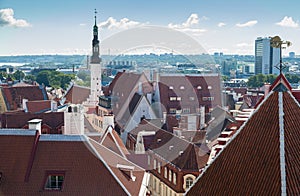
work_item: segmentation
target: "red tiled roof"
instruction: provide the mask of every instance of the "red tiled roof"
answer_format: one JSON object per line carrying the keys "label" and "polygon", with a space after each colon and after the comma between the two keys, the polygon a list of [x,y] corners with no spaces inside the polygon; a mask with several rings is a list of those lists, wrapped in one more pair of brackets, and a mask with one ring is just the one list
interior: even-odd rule
{"label": "red tiled roof", "polygon": [[149,82],[145,74],[130,73],[124,72],[119,72],[106,90],[108,90],[104,93],[106,96],[110,96],[114,99],[112,99],[113,105],[113,112],[115,116],[117,122],[122,122],[122,119],[124,115],[124,113],[128,112],[129,105],[135,94],[135,93],[139,91],[139,86],[141,83],[142,87],[142,92],[140,92],[144,94],[153,92],[152,91],[152,86]]}
{"label": "red tiled roof", "polygon": [[[222,104],[221,98],[221,94],[220,79],[218,75],[209,75],[205,76],[199,75],[161,75],[159,81],[160,101],[167,111],[169,113],[170,108],[174,108],[178,110],[186,108],[190,108],[190,113],[196,113],[196,109],[202,106],[206,106],[206,112],[208,112],[208,109]],[[203,97],[214,97],[214,100],[211,101],[207,100],[203,100]],[[182,100],[170,100],[170,97],[180,97]]]}
{"label": "red tiled roof", "polygon": [[178,137],[164,130],[159,129],[156,133],[152,142],[149,147],[150,150],[174,165],[178,168],[181,169],[193,171],[198,171],[205,166],[208,160],[209,155],[208,154],[208,149],[205,143],[200,146],[200,147],[192,143]]}
{"label": "red tiled roof", "polygon": [[102,138],[101,139],[100,144],[106,147],[116,153],[125,158],[127,157],[125,156],[129,154],[129,153],[121,139],[117,132],[111,127],[111,126],[107,128]]}
{"label": "red tiled roof", "polygon": [[45,87],[37,86],[19,86],[15,87],[2,87],[2,93],[6,102],[6,103],[8,110],[16,110],[22,106],[22,100],[24,99],[28,99],[28,101],[44,100],[48,100],[48,98],[46,92]]}
{"label": "red tiled roof", "polygon": [[[146,185],[142,184],[145,173],[145,170],[144,170],[135,164],[131,162],[125,158],[114,152],[108,148],[90,139],[90,141],[93,146],[99,154],[105,161],[108,165],[112,171],[121,182],[124,185],[131,195],[139,195],[141,187]],[[117,166],[121,164],[122,165],[128,166],[133,168],[132,173],[135,178],[137,179],[133,180],[127,175]],[[110,186],[109,189],[114,189],[114,187]],[[117,193],[115,193],[111,195],[117,195]]]}
{"label": "red tiled roof", "polygon": [[6,112],[8,113],[3,113],[1,116],[1,127],[4,128],[22,128],[28,125],[28,121],[34,119],[42,119],[42,125],[46,124],[47,126],[51,127],[51,133],[56,134],[59,132],[59,128],[64,125],[64,113],[62,112],[41,113],[39,114],[27,113],[23,113],[17,112],[19,113],[14,113]]}
{"label": "red tiled roof", "polygon": [[85,100],[86,101],[90,94],[90,88],[86,87],[80,86],[73,84],[71,88],[68,90],[64,96],[66,99],[66,103],[78,104],[82,104]]}
{"label": "red tiled roof", "polygon": [[47,109],[51,109],[51,100],[40,100],[36,101],[29,101],[25,104],[27,105],[28,112],[33,113],[40,112]]}
{"label": "red tiled roof", "polygon": [[[55,137],[48,135],[41,136],[36,146],[33,145],[35,139],[34,135],[26,135],[24,130],[24,135],[4,134],[0,134],[0,170],[2,174],[0,193],[4,195],[36,195],[45,194],[84,195],[128,195],[124,188],[116,178],[116,172],[112,172],[110,167],[96,153],[97,151],[93,150],[87,141],[74,140],[73,137],[80,138],[80,136],[61,136]],[[57,172],[62,172],[66,174],[63,182],[63,187],[61,191],[50,191],[44,190],[46,176],[48,171]],[[28,170],[29,158],[33,148],[34,146],[36,150],[27,182],[23,181]],[[141,180],[139,173],[137,173],[137,179]],[[58,138],[66,138],[66,140],[62,140]],[[137,180],[135,184],[141,184]],[[139,188],[137,185],[132,188]]]}
{"label": "red tiled roof", "polygon": [[300,195],[300,179],[297,177],[300,176],[300,158],[299,154],[300,150],[299,138],[295,137],[299,132],[300,122],[300,107],[290,92],[284,90],[289,90],[288,85],[284,86],[280,83],[274,88],[280,91],[273,91],[260,105],[255,112],[250,118],[242,127],[224,149],[219,154],[213,162],[198,179],[192,188],[188,191],[187,195],[281,195],[281,177],[280,154],[280,148],[279,105],[282,105],[279,101],[279,95],[281,92],[283,99],[283,123],[284,130],[286,183],[287,195]]}

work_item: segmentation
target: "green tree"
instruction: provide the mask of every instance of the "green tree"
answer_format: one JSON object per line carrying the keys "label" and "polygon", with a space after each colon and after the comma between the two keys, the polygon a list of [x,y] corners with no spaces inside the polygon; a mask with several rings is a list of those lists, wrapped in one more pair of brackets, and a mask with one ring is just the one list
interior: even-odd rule
{"label": "green tree", "polygon": [[25,80],[34,81],[36,81],[36,77],[33,75],[30,74],[25,76]]}
{"label": "green tree", "polygon": [[290,83],[298,83],[300,79],[300,77],[298,75],[292,74],[286,74],[285,76]]}
{"label": "green tree", "polygon": [[0,74],[0,79],[3,80],[7,78],[8,76],[9,75],[5,72],[1,71]]}
{"label": "green tree", "polygon": [[12,74],[12,78],[14,78],[16,80],[23,80],[25,76],[24,72],[23,72],[19,70],[18,70]]}
{"label": "green tree", "polygon": [[44,84],[46,86],[50,86],[49,78],[50,74],[50,71],[45,71],[47,70],[43,71],[42,71],[37,74],[36,81],[40,84]]}

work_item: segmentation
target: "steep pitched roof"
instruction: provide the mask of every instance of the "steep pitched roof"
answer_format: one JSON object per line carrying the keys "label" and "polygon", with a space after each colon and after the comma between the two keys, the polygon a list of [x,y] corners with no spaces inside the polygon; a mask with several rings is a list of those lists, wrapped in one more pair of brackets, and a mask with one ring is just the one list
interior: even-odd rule
{"label": "steep pitched roof", "polygon": [[[51,194],[56,194],[61,193],[67,195],[127,195],[131,194],[125,186],[117,176],[117,175],[100,154],[85,136],[79,136],[75,135],[71,136],[63,135],[41,135],[37,138],[34,131],[26,130],[0,130],[0,161],[0,165],[2,176],[0,190],[1,194],[8,195],[28,195]],[[54,174],[59,172],[65,176],[63,183],[62,192],[44,190],[44,188],[48,174]],[[33,148],[35,152],[32,157]],[[141,184],[138,180],[136,184]],[[137,179],[140,179],[137,174]]]}
{"label": "steep pitched roof", "polygon": [[1,116],[1,127],[4,128],[22,128],[27,126],[28,125],[28,121],[32,119],[42,119],[42,124],[45,124],[51,127],[52,133],[57,133],[59,127],[61,127],[64,123],[64,113],[62,112],[38,113],[40,114],[28,113],[21,112],[15,113],[6,112],[8,113],[3,113]]}
{"label": "steep pitched roof", "polygon": [[218,106],[212,111],[212,113],[211,114],[213,119],[212,120],[209,124],[207,128],[206,127],[207,133],[207,140],[212,141],[216,139],[221,133],[221,132],[225,130],[228,125],[234,122],[235,122],[235,120],[230,113],[229,113],[222,108]]}
{"label": "steep pitched roof", "polygon": [[[89,140],[91,144],[103,159],[107,163],[111,170],[114,174],[120,181],[125,188],[126,186],[126,188],[131,195],[140,195],[138,194],[140,193],[144,193],[145,194],[139,194],[142,195],[146,194],[145,193],[145,187],[146,185],[142,183],[144,179],[145,175],[145,170],[138,166],[112,150],[111,150],[107,147],[102,145],[95,141],[91,139],[89,139]],[[132,176],[129,175],[127,168],[132,171]],[[115,189],[110,186],[109,189]],[[116,193],[112,195],[117,195],[117,193]]]}
{"label": "steep pitched roof", "polygon": [[118,72],[114,79],[106,90],[105,94],[106,96],[110,96],[112,97],[113,107],[113,112],[117,121],[121,120],[120,122],[123,122],[122,117],[123,119],[124,113],[128,112],[128,109],[130,105],[130,103],[133,99],[135,95],[135,93],[141,90],[140,94],[144,94],[152,92],[152,86],[148,80],[144,73],[140,74],[136,73],[122,72]]}
{"label": "steep pitched roof", "polygon": [[51,100],[39,100],[35,101],[30,101],[26,102],[26,104],[28,112],[32,113],[36,113],[41,112],[51,109]]}
{"label": "steep pitched roof", "polygon": [[[221,99],[221,95],[220,80],[219,76],[217,74],[209,75],[182,75],[174,74],[176,75],[168,74],[162,74],[159,79],[159,83],[160,100],[161,104],[166,108],[167,112],[169,112],[170,108],[174,108],[178,110],[186,108],[190,108],[190,113],[196,113],[196,109],[201,106],[205,105],[211,108],[222,104]],[[170,97],[181,97],[176,100],[171,100]],[[212,100],[205,99],[209,97],[214,97]]]}
{"label": "steep pitched roof", "polygon": [[6,103],[8,110],[16,110],[20,108],[21,108],[23,99],[26,99],[30,101],[43,100],[48,100],[48,97],[46,92],[45,87],[41,86],[36,86],[32,85],[30,86],[22,86],[10,87],[12,86],[6,87],[2,87],[2,93],[6,102]]}
{"label": "steep pitched roof", "polygon": [[67,90],[67,91],[65,95],[64,96],[66,99],[66,103],[78,104],[82,104],[89,96],[90,92],[90,88],[81,86],[74,84]]}
{"label": "steep pitched roof", "polygon": [[104,146],[108,148],[121,156],[125,158],[127,157],[125,156],[129,154],[129,153],[121,139],[117,132],[114,130],[112,126],[108,126],[99,143]]}
{"label": "steep pitched roof", "polygon": [[268,96],[259,106],[255,112],[220,153],[209,167],[202,174],[192,188],[188,191],[187,195],[269,195],[280,195],[285,190],[281,188],[286,186],[286,193],[289,195],[300,195],[300,180],[298,177],[300,174],[300,155],[299,157],[300,148],[299,139],[295,136],[299,134],[300,120],[300,109],[299,105],[289,90],[289,86],[284,83],[278,83],[273,90]]}
{"label": "steep pitched roof", "polygon": [[206,165],[208,158],[208,149],[205,143],[200,146],[200,147],[192,143],[178,137],[164,130],[159,129],[156,133],[152,142],[149,147],[151,153],[151,151],[158,155],[167,161],[171,163],[180,169],[191,170],[198,171]]}

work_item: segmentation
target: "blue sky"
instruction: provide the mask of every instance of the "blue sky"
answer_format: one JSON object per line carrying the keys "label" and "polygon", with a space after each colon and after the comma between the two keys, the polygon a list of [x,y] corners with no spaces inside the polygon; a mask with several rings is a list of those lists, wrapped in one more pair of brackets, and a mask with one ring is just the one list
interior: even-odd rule
{"label": "blue sky", "polygon": [[108,1],[100,0],[77,1],[71,0],[53,0],[49,1],[33,0],[0,0],[0,55],[39,54],[89,54],[91,47],[92,32],[94,9],[98,9],[98,24],[102,41],[114,34],[128,29],[145,25],[156,25],[169,28],[183,32],[194,38],[208,53],[221,52],[228,54],[254,54],[254,40],[258,37],[264,37],[278,35],[284,40],[291,41],[293,45],[282,53],[286,54],[293,51],[300,55],[300,14],[299,10],[300,2],[293,0],[264,0],[244,1],[238,0],[189,0],[185,1],[173,0],[154,0],[150,1],[126,0],[119,1],[113,0]]}

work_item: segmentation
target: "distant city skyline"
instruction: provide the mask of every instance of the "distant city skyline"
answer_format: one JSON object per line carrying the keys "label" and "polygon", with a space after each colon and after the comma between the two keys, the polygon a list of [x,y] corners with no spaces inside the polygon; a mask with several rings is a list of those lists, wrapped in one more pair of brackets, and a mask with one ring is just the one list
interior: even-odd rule
{"label": "distant city skyline", "polygon": [[[203,0],[175,1],[168,0],[164,1],[118,1],[114,0],[110,1],[97,0],[83,1],[59,0],[45,1],[29,0],[24,2],[15,0],[0,0],[0,56],[13,55],[58,54],[91,54],[92,27],[94,23],[94,9],[97,8],[97,24],[99,28],[101,41],[105,40],[119,32],[136,27],[142,27],[148,25],[174,29],[189,35],[201,45],[207,53],[222,52],[226,54],[254,55],[254,46],[256,37],[265,37],[278,35],[284,40],[292,41],[292,46],[282,52],[287,56],[289,52],[295,52],[298,56],[300,52],[299,24],[300,14],[298,10],[300,2],[289,0],[285,1],[275,0],[260,1],[254,0],[249,2],[234,0],[223,1],[219,0],[207,1]],[[103,50],[101,54],[107,54],[109,50]],[[184,53],[189,51],[180,50]]]}

